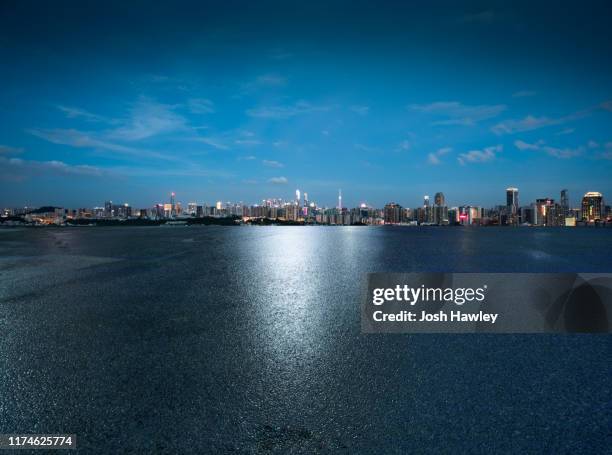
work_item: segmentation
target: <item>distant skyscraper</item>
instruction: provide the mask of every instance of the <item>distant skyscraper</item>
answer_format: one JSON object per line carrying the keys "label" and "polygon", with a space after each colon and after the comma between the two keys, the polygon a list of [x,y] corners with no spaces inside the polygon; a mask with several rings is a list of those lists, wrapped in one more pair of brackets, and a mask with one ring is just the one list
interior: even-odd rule
{"label": "distant skyscraper", "polygon": [[432,222],[439,225],[448,224],[448,209],[445,204],[445,195],[441,192],[437,192],[434,197],[434,205],[432,213],[433,217]]}
{"label": "distant skyscraper", "polygon": [[402,208],[400,205],[393,202],[389,202],[391,203],[386,204],[384,208],[384,224],[397,224],[401,222],[402,212]]}
{"label": "distant skyscraper", "polygon": [[105,216],[110,218],[111,217],[113,216],[113,205],[112,201],[106,201],[105,203],[104,212]]}
{"label": "distant skyscraper", "polygon": [[569,215],[570,207],[569,194],[567,189],[562,189],[560,195],[560,206],[563,217],[568,217]]}
{"label": "distant skyscraper", "polygon": [[518,194],[519,192],[518,188],[510,187],[506,189],[506,205],[509,209],[512,214],[516,214],[518,210],[519,203],[518,198]]}
{"label": "distant skyscraper", "polygon": [[424,197],[424,201],[423,206],[425,207],[429,207],[430,205],[430,200],[428,195],[425,195]]}
{"label": "distant skyscraper", "polygon": [[338,200],[338,210],[342,210],[342,194],[341,189],[339,189]]}
{"label": "distant skyscraper", "polygon": [[308,207],[308,193],[306,192],[304,192],[304,206],[307,207]]}
{"label": "distant skyscraper", "polygon": [[296,199],[296,205],[300,205],[301,194],[299,189],[296,189],[295,193]]}
{"label": "distant skyscraper", "polygon": [[553,209],[555,204],[553,199],[547,198],[542,198],[540,199],[536,199],[534,218],[534,224],[544,226],[551,226],[551,218],[550,213]]}
{"label": "distant skyscraper", "polygon": [[592,222],[603,219],[604,213],[604,206],[603,197],[601,193],[597,192],[587,192],[584,196],[582,200],[582,217],[583,221]]}
{"label": "distant skyscraper", "polygon": [[197,203],[195,202],[192,202],[188,203],[188,213],[191,215],[195,215],[197,210]]}
{"label": "distant skyscraper", "polygon": [[505,222],[510,225],[518,225],[519,215],[519,203],[518,196],[519,192],[518,188],[510,187],[506,189],[506,208],[507,212],[506,215]]}

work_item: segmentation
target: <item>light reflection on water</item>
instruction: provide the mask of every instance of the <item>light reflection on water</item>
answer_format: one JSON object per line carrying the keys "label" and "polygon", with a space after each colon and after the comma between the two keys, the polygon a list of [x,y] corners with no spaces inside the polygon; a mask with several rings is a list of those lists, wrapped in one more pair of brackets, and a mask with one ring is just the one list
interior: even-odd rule
{"label": "light reflection on water", "polygon": [[[358,308],[368,272],[612,272],[612,230],[570,230],[435,228],[316,227],[179,228],[26,230],[0,236],[0,254],[11,259],[0,278],[17,286],[5,286],[0,305],[4,344],[0,342],[0,367],[5,379],[0,384],[0,429],[12,431],[70,429],[92,444],[106,445],[113,434],[140,434],[140,441],[175,441],[175,453],[192,450],[195,442],[214,451],[257,452],[262,427],[269,425],[273,442],[286,438],[306,452],[347,446],[351,452],[420,451],[449,451],[448,434],[462,435],[451,446],[461,452],[463,442],[478,439],[489,432],[530,434],[534,425],[548,426],[548,437],[562,442],[569,431],[591,437],[605,419],[596,398],[609,387],[609,371],[601,361],[609,351],[608,338],[584,337],[443,336],[361,335]],[[500,450],[545,451],[539,439],[494,439]],[[40,406],[48,402],[57,403],[51,413]],[[30,268],[37,269],[36,279],[27,279]],[[173,439],[178,434],[186,435],[183,442]],[[276,430],[291,427],[309,431]],[[21,399],[17,407],[10,397]]]}

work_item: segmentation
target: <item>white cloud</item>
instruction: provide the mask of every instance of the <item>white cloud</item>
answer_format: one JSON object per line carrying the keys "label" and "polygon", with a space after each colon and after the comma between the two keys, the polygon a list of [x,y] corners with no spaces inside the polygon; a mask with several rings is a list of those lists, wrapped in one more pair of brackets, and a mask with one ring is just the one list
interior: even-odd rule
{"label": "white cloud", "polygon": [[274,160],[262,160],[262,164],[267,167],[276,168],[280,168],[284,167],[284,164]]}
{"label": "white cloud", "polygon": [[4,145],[0,145],[0,155],[3,154],[19,154],[23,152],[23,148],[18,148]]}
{"label": "white cloud", "polygon": [[113,121],[103,116],[97,115],[85,110],[80,108],[61,105],[58,105],[57,108],[65,114],[67,118],[82,118],[89,121],[94,122],[105,122],[112,123]]}
{"label": "white cloud", "polygon": [[130,117],[124,121],[122,126],[107,133],[107,137],[128,141],[136,141],[148,138],[154,136],[188,129],[186,119],[173,111],[173,106],[158,103],[146,98],[141,98],[138,102],[133,105],[130,111]]}
{"label": "white cloud", "polygon": [[280,119],[284,119],[303,114],[328,111],[331,107],[327,106],[317,106],[304,101],[301,101],[291,105],[263,106],[263,107],[248,109],[246,112],[248,116],[259,118]]}
{"label": "white cloud", "polygon": [[370,109],[370,107],[369,106],[361,105],[354,105],[350,107],[350,110],[360,115],[364,116],[368,114]]}
{"label": "white cloud", "polygon": [[248,146],[252,146],[261,145],[262,142],[258,140],[254,139],[238,139],[233,142],[237,145]]}
{"label": "white cloud", "polygon": [[274,177],[269,179],[268,182],[274,184],[286,184],[288,183],[288,179],[286,177],[282,177]]}
{"label": "white cloud", "polygon": [[438,165],[442,163],[440,157],[445,155],[451,152],[452,148],[449,147],[439,148],[436,152],[430,153],[428,154],[428,158],[427,160],[428,164],[433,165]]}
{"label": "white cloud", "polygon": [[174,160],[175,158],[171,156],[156,152],[127,146],[104,140],[99,138],[97,133],[93,132],[89,132],[72,129],[52,129],[48,130],[38,129],[25,130],[31,134],[52,143],[69,146],[77,148],[87,148],[111,151],[120,154],[135,156],[140,157],[154,158],[166,160]]}
{"label": "white cloud", "polygon": [[208,137],[199,137],[193,140],[196,140],[194,141],[201,142],[219,150],[227,150],[230,148],[226,145],[220,140],[216,138]]}
{"label": "white cloud", "polygon": [[495,159],[497,154],[501,152],[503,149],[502,145],[488,147],[482,150],[473,150],[466,153],[459,154],[458,161],[462,166],[468,163],[478,163],[487,162],[491,161]]}
{"label": "white cloud", "polygon": [[265,74],[260,76],[256,79],[256,83],[261,85],[272,86],[281,86],[285,85],[287,81],[284,77],[274,74]]}
{"label": "white cloud", "polygon": [[542,152],[557,159],[567,159],[582,155],[585,151],[585,147],[581,146],[576,148],[559,148],[548,146],[541,140],[531,144],[520,140],[513,142],[517,148],[522,151],[528,150]]}
{"label": "white cloud", "polygon": [[501,122],[492,127],[492,131],[498,135],[529,131],[553,125],[559,125],[565,121],[563,118],[555,119],[543,116],[544,117],[537,117],[529,115],[524,118],[519,120],[509,120]]}
{"label": "white cloud", "polygon": [[188,106],[191,113],[198,114],[207,114],[215,112],[214,104],[211,100],[202,98],[193,98],[188,101]]}
{"label": "white cloud", "polygon": [[[10,174],[19,173],[19,177],[27,177],[37,175],[65,175],[100,176],[104,173],[100,168],[87,165],[71,165],[58,160],[46,161],[25,160],[17,158],[6,158],[0,157],[1,170],[6,171],[6,177],[10,177]],[[5,174],[1,171],[0,176]]]}
{"label": "white cloud", "polygon": [[460,125],[471,126],[476,124],[481,121],[496,117],[506,110],[507,106],[503,105],[467,105],[454,101],[445,101],[443,102],[436,102],[428,104],[414,104],[407,107],[411,110],[436,116],[446,117],[447,119],[433,122],[432,125]]}
{"label": "white cloud", "polygon": [[370,146],[358,143],[357,143],[355,144],[354,145],[355,149],[365,152],[370,153],[379,153],[382,151],[381,150],[375,147]]}
{"label": "white cloud", "polygon": [[506,120],[494,125],[491,129],[493,132],[499,135],[530,131],[551,126],[560,125],[586,117],[599,107],[592,107],[587,109],[575,112],[565,116],[554,118],[543,116],[540,117],[529,115],[522,119],[516,119]]}
{"label": "white cloud", "polygon": [[566,135],[571,134],[576,131],[575,130],[574,128],[566,128],[562,130],[554,134],[558,136],[562,135]]}
{"label": "white cloud", "polygon": [[397,150],[400,151],[409,151],[411,148],[411,142],[408,140],[402,140],[398,145]]}
{"label": "white cloud", "polygon": [[538,142],[534,144],[530,144],[525,142],[521,140],[516,140],[514,143],[516,147],[520,150],[538,150],[543,143],[542,141],[538,141]]}
{"label": "white cloud", "polygon": [[441,164],[441,161],[435,153],[429,153],[428,156],[428,163],[432,165],[436,165]]}

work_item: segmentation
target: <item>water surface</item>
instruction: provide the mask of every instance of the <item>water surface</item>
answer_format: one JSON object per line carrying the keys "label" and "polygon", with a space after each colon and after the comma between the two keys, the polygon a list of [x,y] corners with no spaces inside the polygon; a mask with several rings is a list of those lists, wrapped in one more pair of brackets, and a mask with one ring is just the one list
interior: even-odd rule
{"label": "water surface", "polygon": [[361,335],[358,306],[368,272],[442,271],[447,272],[612,272],[612,229],[410,228],[350,227],[205,227],[4,229],[0,235],[0,433],[76,433],[82,451],[191,452],[380,452],[539,451],[566,453],[587,450],[602,453],[610,446],[610,337],[606,335]]}

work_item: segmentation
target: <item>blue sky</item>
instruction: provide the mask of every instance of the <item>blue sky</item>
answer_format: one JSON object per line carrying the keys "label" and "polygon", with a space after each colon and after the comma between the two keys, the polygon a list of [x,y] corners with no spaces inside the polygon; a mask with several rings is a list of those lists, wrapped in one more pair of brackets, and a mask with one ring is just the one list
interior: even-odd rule
{"label": "blue sky", "polygon": [[79,2],[8,2],[0,5],[0,206],[55,204],[74,207],[100,205],[108,199],[141,207],[164,201],[172,190],[182,202],[244,201],[251,204],[267,197],[292,198],[296,187],[322,205],[333,205],[340,187],[347,206],[365,202],[378,206],[392,200],[406,206],[418,206],[424,195],[444,191],[449,205],[474,204],[489,206],[503,203],[506,186],[519,186],[521,204],[539,197],[558,197],[560,189],[569,188],[573,206],[585,191],[599,191],[612,198],[612,57],[611,6],[594,2],[558,6],[555,2],[430,2],[416,6],[374,2],[297,3],[259,2],[188,3],[104,2],[89,7]]}

